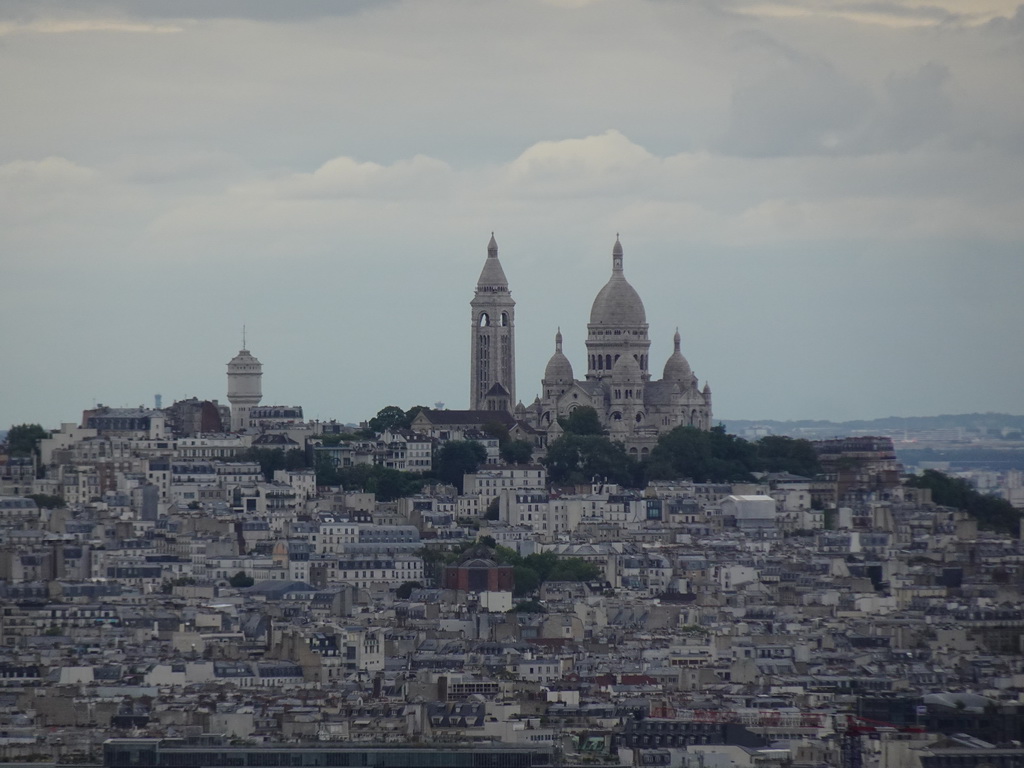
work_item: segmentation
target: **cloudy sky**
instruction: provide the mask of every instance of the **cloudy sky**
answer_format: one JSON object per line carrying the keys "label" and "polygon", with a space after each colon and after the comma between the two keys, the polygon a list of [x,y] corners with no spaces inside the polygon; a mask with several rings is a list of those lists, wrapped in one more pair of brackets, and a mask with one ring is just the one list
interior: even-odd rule
{"label": "cloudy sky", "polygon": [[387,404],[468,404],[469,301],[493,230],[517,306],[518,395],[532,401],[559,325],[571,360],[581,375],[589,304],[608,276],[615,233],[621,232],[627,276],[646,301],[655,370],[670,353],[676,326],[696,375],[712,384],[717,418],[853,418],[989,411],[1024,412],[1024,8],[1009,0],[200,0],[4,0],[0,10],[0,424],[73,421],[96,402],[121,406],[190,397],[226,399],[225,364],[239,349],[244,323],[250,348],[264,364],[264,404],[301,404],[309,417],[360,421]]}

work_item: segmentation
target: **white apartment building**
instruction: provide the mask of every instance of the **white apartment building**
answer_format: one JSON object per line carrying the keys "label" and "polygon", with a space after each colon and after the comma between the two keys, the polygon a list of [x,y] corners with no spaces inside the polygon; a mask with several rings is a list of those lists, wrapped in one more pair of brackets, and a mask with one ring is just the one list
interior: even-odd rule
{"label": "white apartment building", "polygon": [[474,473],[465,475],[463,485],[464,495],[475,495],[481,497],[483,509],[495,498],[498,498],[503,490],[510,490],[528,492],[543,492],[547,486],[547,478],[546,469],[539,465],[529,465],[527,466],[489,466]]}

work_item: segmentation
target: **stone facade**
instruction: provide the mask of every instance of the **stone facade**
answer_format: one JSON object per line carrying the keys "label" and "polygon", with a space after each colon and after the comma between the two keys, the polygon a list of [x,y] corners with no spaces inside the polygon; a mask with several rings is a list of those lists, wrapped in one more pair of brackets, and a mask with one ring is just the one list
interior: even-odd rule
{"label": "stone facade", "polygon": [[674,340],[674,349],[666,361],[661,379],[653,380],[650,371],[648,326],[643,301],[624,276],[622,245],[617,239],[612,251],[612,275],[593,302],[587,336],[587,372],[584,379],[576,379],[570,362],[563,352],[560,330],[555,336],[555,351],[548,363],[541,384],[541,394],[530,406],[518,405],[513,416],[552,439],[561,433],[556,420],[582,406],[594,407],[612,439],[623,442],[631,454],[644,457],[655,444],[659,435],[678,426],[693,426],[707,431],[712,426],[712,400],[710,386],[699,387],[698,380],[680,349],[681,340],[677,329]]}
{"label": "stone facade", "polygon": [[515,400],[514,302],[510,294],[507,280],[498,258],[498,248],[492,232],[488,248],[488,255],[480,275],[471,306],[471,357],[470,410],[511,411]]}
{"label": "stone facade", "polygon": [[243,341],[243,347],[239,352],[227,365],[228,391],[228,400],[231,406],[231,430],[235,432],[244,431],[250,426],[250,410],[259,405],[262,398],[261,382],[262,374],[262,364],[245,347]]}

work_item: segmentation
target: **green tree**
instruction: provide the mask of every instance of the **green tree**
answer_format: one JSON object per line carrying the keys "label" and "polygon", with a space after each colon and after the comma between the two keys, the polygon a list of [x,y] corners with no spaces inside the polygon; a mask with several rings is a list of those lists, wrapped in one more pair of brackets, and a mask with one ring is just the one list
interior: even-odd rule
{"label": "green tree", "polygon": [[573,410],[565,417],[560,417],[557,421],[565,432],[577,435],[604,435],[604,430],[596,410],[589,406],[582,406]]}
{"label": "green tree", "polygon": [[494,560],[503,565],[518,565],[522,564],[523,560],[516,550],[499,545],[495,547]]}
{"label": "green tree", "polygon": [[416,494],[421,491],[425,481],[421,476],[415,474],[377,466],[371,474],[371,480],[367,485],[366,490],[374,492],[378,501],[393,501],[397,499]]}
{"label": "green tree", "polygon": [[434,457],[434,470],[437,477],[443,482],[455,486],[461,493],[463,488],[463,478],[465,474],[475,472],[487,459],[486,449],[480,443],[473,441],[456,441],[452,440],[445,443],[439,448]]}
{"label": "green tree", "polygon": [[228,580],[230,585],[235,588],[244,588],[251,587],[254,583],[254,579],[246,574],[244,571],[239,571]]}
{"label": "green tree", "polygon": [[514,586],[513,594],[517,597],[534,593],[541,584],[541,580],[536,571],[528,567],[521,565],[517,565],[513,567]]}
{"label": "green tree", "polygon": [[34,455],[39,456],[39,440],[49,437],[49,433],[39,424],[22,424],[11,426],[7,434],[6,441],[9,454],[13,456],[25,456]]}
{"label": "green tree", "polygon": [[279,448],[266,448],[252,447],[242,455],[245,460],[258,462],[265,479],[268,481],[272,480],[274,472],[279,469],[285,469],[286,465],[285,453],[283,449]]}
{"label": "green tree", "polygon": [[495,421],[485,423],[481,427],[481,431],[499,440],[499,445],[503,446],[510,441],[509,433],[507,427],[502,423]]}
{"label": "green tree", "polygon": [[492,549],[496,549],[498,545],[493,537],[489,535],[486,535],[478,537],[478,543],[488,547]]}
{"label": "green tree", "polygon": [[553,552],[547,551],[548,552],[537,553],[529,555],[523,560],[523,565],[532,569],[536,572],[542,582],[548,580],[550,574],[556,566],[559,560],[558,555]]}
{"label": "green tree", "polygon": [[406,412],[397,406],[387,406],[378,411],[376,416],[370,419],[368,423],[369,428],[377,433],[393,429],[403,429],[408,427],[408,423],[406,420]]}
{"label": "green tree", "polygon": [[621,443],[613,442],[604,436],[567,433],[550,443],[543,462],[547,468],[549,479],[555,483],[581,484],[599,478],[626,486],[634,486],[636,478],[636,461],[626,453]]}
{"label": "green tree", "polygon": [[317,455],[315,469],[318,486],[336,486],[343,485],[342,478],[342,472],[328,457],[321,455]]}
{"label": "green tree", "polygon": [[30,494],[25,498],[29,498],[35,501],[38,507],[45,509],[53,509],[62,508],[65,504],[64,500],[60,495],[37,494]]}
{"label": "green tree", "polygon": [[523,440],[510,440],[501,446],[500,453],[503,460],[509,464],[524,464],[529,463],[533,455],[533,447],[530,442]]}
{"label": "green tree", "polygon": [[490,521],[495,521],[499,520],[500,514],[500,500],[496,497],[490,502],[484,515],[484,519]]}
{"label": "green tree", "polygon": [[512,612],[535,613],[546,613],[547,609],[536,600],[529,600],[517,604],[512,608]]}
{"label": "green tree", "polygon": [[284,452],[284,469],[291,471],[296,471],[309,468],[309,463],[306,454],[302,449],[294,448]]}
{"label": "green tree", "polygon": [[568,557],[559,559],[548,573],[545,581],[567,581],[588,582],[602,579],[603,574],[600,568],[596,565],[580,558]]}
{"label": "green tree", "polygon": [[786,472],[807,477],[813,477],[821,473],[821,469],[817,454],[812,443],[807,440],[793,438],[786,436],[766,436],[755,442],[757,470],[769,472]]}
{"label": "green tree", "polygon": [[328,459],[321,459],[317,466],[317,481],[319,485],[339,485],[348,490],[359,490],[369,493],[374,493],[378,501],[391,501],[420,492],[426,480],[420,475],[387,468],[377,465],[362,464],[350,467],[335,467]]}
{"label": "green tree", "polygon": [[716,426],[707,432],[693,427],[685,426],[676,428],[660,436],[650,456],[646,475],[651,479],[677,479],[688,478],[698,482],[748,482],[753,480],[751,473],[756,464],[756,449],[754,445],[734,435],[728,434],[722,426]]}
{"label": "green tree", "polygon": [[413,590],[416,589],[422,588],[423,585],[417,581],[406,581],[397,587],[395,593],[396,598],[406,600],[411,596]]}
{"label": "green tree", "polygon": [[908,480],[907,486],[930,489],[932,493],[932,500],[939,505],[953,507],[964,511],[977,520],[979,528],[1007,533],[1013,536],[1019,535],[1023,513],[1012,506],[1009,501],[994,496],[981,494],[968,482],[960,478],[955,478],[935,470],[925,470],[923,474]]}

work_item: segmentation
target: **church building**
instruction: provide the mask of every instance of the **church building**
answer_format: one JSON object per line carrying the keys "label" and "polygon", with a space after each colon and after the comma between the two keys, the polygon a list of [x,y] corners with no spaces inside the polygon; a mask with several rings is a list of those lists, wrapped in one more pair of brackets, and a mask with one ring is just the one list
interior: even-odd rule
{"label": "church building", "polygon": [[[678,329],[660,379],[653,380],[650,371],[650,343],[644,303],[624,275],[622,246],[617,237],[613,248],[611,276],[592,304],[586,344],[587,366],[586,378],[576,380],[571,363],[563,351],[560,329],[555,335],[555,351],[545,369],[540,395],[529,405],[515,404],[513,417],[551,440],[562,434],[557,419],[582,406],[593,406],[612,440],[623,442],[632,456],[645,457],[662,433],[683,425],[709,430],[712,423],[712,393],[706,382],[702,389],[682,352]],[[514,360],[514,304],[498,256],[497,245],[492,233],[486,261],[472,303],[471,408],[482,410],[508,410],[515,401]]]}

